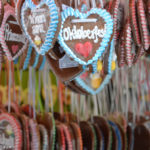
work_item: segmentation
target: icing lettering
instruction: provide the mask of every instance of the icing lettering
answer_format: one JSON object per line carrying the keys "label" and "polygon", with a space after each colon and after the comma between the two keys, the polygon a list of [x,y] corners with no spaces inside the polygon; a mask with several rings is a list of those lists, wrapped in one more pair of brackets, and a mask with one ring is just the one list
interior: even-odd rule
{"label": "icing lettering", "polygon": [[12,28],[11,30],[9,24],[6,23],[5,28],[5,39],[6,41],[10,41],[21,42],[25,44],[27,39],[26,40],[26,36],[24,34],[20,34],[12,33]]}
{"label": "icing lettering", "polygon": [[32,26],[32,33],[35,35],[39,33],[45,33],[44,28],[43,30],[43,25],[41,23],[40,25],[36,25]]}
{"label": "icing lettering", "polygon": [[65,41],[73,40],[77,40],[86,39],[86,38],[92,40],[94,40],[94,43],[98,43],[98,39],[101,38],[103,38],[105,36],[106,32],[106,23],[104,26],[104,29],[99,29],[98,26],[96,26],[92,29],[94,30],[87,29],[89,30],[84,30],[84,28],[82,25],[78,30],[77,27],[74,25],[72,29],[69,27],[63,29],[63,37]]}
{"label": "icing lettering", "polygon": [[33,10],[31,15],[29,16],[29,20],[31,24],[32,26],[33,24],[32,29],[32,34],[34,35],[42,33],[46,33],[46,31],[44,29],[44,23],[46,23],[46,18],[45,13],[47,13],[47,10],[45,9],[36,9],[38,10]]}

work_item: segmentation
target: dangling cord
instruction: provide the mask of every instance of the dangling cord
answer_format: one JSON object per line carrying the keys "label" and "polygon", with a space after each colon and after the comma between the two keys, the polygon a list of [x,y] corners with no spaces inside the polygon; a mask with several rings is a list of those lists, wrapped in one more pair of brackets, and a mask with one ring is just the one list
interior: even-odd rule
{"label": "dangling cord", "polygon": [[136,123],[136,105],[137,103],[136,98],[137,100],[136,96],[137,92],[136,88],[137,84],[136,86],[137,82],[136,79],[137,81],[137,77],[135,77],[135,72],[137,72],[137,66],[135,66],[135,69],[133,66],[132,71],[132,83],[134,83],[134,87],[133,85],[131,92],[132,90],[132,97],[133,101],[132,102],[132,108],[133,118],[132,122],[133,120],[133,125],[137,124]]}
{"label": "dangling cord", "polygon": [[[14,65],[12,61],[11,63],[11,68],[12,76],[12,80],[13,94],[13,101],[16,101],[16,95],[15,82],[14,69]],[[19,77],[18,76],[18,78],[19,78]],[[17,103],[18,103],[18,102],[17,101]]]}
{"label": "dangling cord", "polygon": [[115,78],[116,83],[117,81],[117,88],[116,86],[117,90],[116,96],[115,100],[116,98],[115,105],[116,103],[115,107],[116,105],[116,111],[118,114],[119,110],[119,106],[118,108],[119,100],[119,90],[121,87],[121,83],[118,81],[119,77],[119,71],[120,70],[116,71]]}
{"label": "dangling cord", "polygon": [[149,79],[148,70],[148,66],[146,62],[146,60],[144,60],[145,71],[146,73],[146,78],[148,91],[148,98],[150,101],[150,88]]}
{"label": "dangling cord", "polygon": [[93,107],[94,111],[93,114],[97,116],[98,115],[98,111],[97,102],[96,95],[93,95],[93,100],[94,106]]}
{"label": "dangling cord", "polygon": [[99,0],[100,2],[101,8],[104,8],[103,0]]}
{"label": "dangling cord", "polygon": [[75,9],[79,8],[78,7],[78,1],[76,0],[74,0],[75,4]]}
{"label": "dangling cord", "polygon": [[63,83],[62,85],[61,81],[59,81],[58,86],[59,99],[60,109],[60,114],[63,115],[64,115],[64,106],[63,108],[64,104],[64,100],[63,89]]}
{"label": "dangling cord", "polygon": [[40,96],[41,92],[41,85],[42,87],[41,82],[42,82],[41,79],[42,73],[40,70],[38,73],[38,80],[36,77],[36,84],[35,82],[36,86],[35,84],[36,92],[36,99],[38,100],[37,105],[38,105],[37,108],[38,106],[38,111],[41,111],[39,112],[43,114],[44,112],[43,103],[42,105],[41,94]]}
{"label": "dangling cord", "polygon": [[19,87],[18,100],[19,105],[21,103],[21,99],[22,85],[22,71],[23,70],[19,71],[19,65],[17,65],[17,74],[19,82]]}
{"label": "dangling cord", "polygon": [[97,7],[96,6],[96,4],[95,0],[91,0],[92,9],[93,8]]}
{"label": "dangling cord", "polygon": [[29,109],[29,113],[30,117],[34,117],[33,116],[31,109],[32,111],[31,107],[32,93],[32,87],[33,89],[32,84],[32,67],[29,67],[29,78],[28,87],[29,85],[28,89],[29,87],[28,94],[28,99]]}
{"label": "dangling cord", "polygon": [[[37,87],[38,86],[38,89],[39,90],[37,90],[36,90],[37,97],[38,99],[38,112],[43,113],[43,111],[41,111],[41,104],[42,106],[41,101],[41,96],[40,98],[41,90],[41,73],[43,72],[39,71],[38,72],[38,84],[37,83],[36,81],[36,88],[37,89]],[[38,95],[38,93],[39,93],[39,94]]]}
{"label": "dangling cord", "polygon": [[51,107],[52,116],[54,114],[54,110],[53,109],[54,105],[53,104],[53,99],[54,101],[53,96],[52,85],[50,73],[50,69],[48,69],[47,74],[48,80],[49,94]]}
{"label": "dangling cord", "polygon": [[44,89],[45,95],[45,108],[46,112],[49,112],[49,103],[48,90],[46,79],[47,75],[46,76],[47,70],[46,72],[47,68],[47,65],[45,65],[44,69],[43,73],[44,71],[43,76]]}
{"label": "dangling cord", "polygon": [[8,77],[9,75],[8,89],[8,113],[12,112],[11,111],[11,89],[12,81],[11,76],[12,78],[11,73],[11,62],[9,61],[7,61],[8,67],[9,68],[8,71],[9,69],[8,75],[9,73]]}
{"label": "dangling cord", "polygon": [[71,112],[73,115],[74,111],[74,104],[73,106],[74,98],[74,94],[71,90]]}
{"label": "dangling cord", "polygon": [[137,116],[138,121],[141,121],[139,120],[140,118],[140,113],[139,115],[140,111],[140,107],[141,93],[141,65],[142,65],[140,60],[139,65],[139,77],[138,82],[139,80],[138,85],[138,103]]}
{"label": "dangling cord", "polygon": [[36,96],[35,91],[36,77],[35,70],[32,70],[32,82],[33,80],[32,85],[33,85],[32,88],[32,93],[33,99],[32,97],[33,103],[33,119],[36,120]]}
{"label": "dangling cord", "polygon": [[129,75],[128,77],[129,72],[127,72],[126,77],[126,81],[125,79],[126,83],[126,106],[125,109],[126,107],[125,113],[126,119],[128,122],[128,114],[129,100],[129,80],[128,82],[129,78]]}
{"label": "dangling cord", "polygon": [[77,94],[77,100],[76,100],[78,104],[77,109],[77,121],[79,125],[80,119],[80,106],[81,108],[80,101],[80,94]]}

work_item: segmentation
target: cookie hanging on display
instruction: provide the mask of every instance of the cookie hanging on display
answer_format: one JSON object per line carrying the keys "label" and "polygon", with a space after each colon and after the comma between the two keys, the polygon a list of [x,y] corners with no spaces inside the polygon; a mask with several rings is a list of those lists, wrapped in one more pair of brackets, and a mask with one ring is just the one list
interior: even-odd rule
{"label": "cookie hanging on display", "polygon": [[7,113],[3,113],[1,114],[0,115],[0,137],[2,138],[1,141],[2,143],[0,145],[0,149],[13,149],[18,150],[22,149],[22,142],[23,144],[22,139],[23,141],[22,136],[22,132],[21,127],[19,121],[12,115]]}
{"label": "cookie hanging on display", "polygon": [[48,136],[48,132],[45,127],[46,126],[40,125],[39,124],[40,135],[41,139],[40,137],[41,141],[41,149],[44,150],[48,150],[48,138],[49,140]]}
{"label": "cookie hanging on display", "polygon": [[38,115],[37,118],[37,122],[40,124],[44,125],[46,128],[48,132],[49,140],[48,138],[49,150],[54,150],[55,146],[56,134],[56,128],[55,121],[52,115],[48,113],[46,113],[42,115]]}
{"label": "cookie hanging on display", "polygon": [[40,138],[40,134],[39,127],[36,121],[32,119],[30,119],[29,122],[30,135],[31,149],[36,150],[40,150],[41,148]]}
{"label": "cookie hanging on display", "polygon": [[53,52],[55,56],[54,58],[52,55],[48,54],[46,56],[48,62],[52,70],[56,76],[57,77],[62,81],[63,81],[63,82],[72,80],[83,71],[83,67],[73,60],[71,60],[69,56],[68,56],[60,45],[56,42],[56,43],[53,49]]}
{"label": "cookie hanging on display", "polygon": [[72,128],[75,138],[76,149],[84,150],[83,149],[83,143],[82,139],[81,130],[77,123],[71,122],[69,123],[71,128]]}
{"label": "cookie hanging on display", "polygon": [[2,46],[3,50],[5,53],[7,57],[10,61],[14,60],[21,55],[23,51],[27,48],[28,44],[28,41],[17,21],[15,15],[15,11],[13,7],[8,4],[7,3],[4,7],[4,15],[0,31],[0,39]]}
{"label": "cookie hanging on display", "polygon": [[87,65],[91,64],[95,61],[100,57],[101,57],[109,43],[113,32],[113,20],[110,15],[106,10],[98,8],[93,8],[88,11],[85,13],[80,12],[78,9],[68,8],[61,13],[62,22],[61,27],[61,29],[58,38],[59,42],[61,46],[69,57],[73,58],[75,61],[82,65]]}
{"label": "cookie hanging on display", "polygon": [[22,114],[18,114],[20,115],[17,115],[17,117],[19,120],[21,127],[22,131],[23,141],[22,149],[25,150],[29,150],[30,149],[30,145],[29,132],[29,118],[26,116]]}
{"label": "cookie hanging on display", "polygon": [[110,148],[110,144],[111,140],[110,142],[111,135],[109,125],[106,120],[105,118],[96,116],[93,116],[93,122],[98,125],[99,129],[101,130],[103,141],[103,148],[101,149],[109,150]]}
{"label": "cookie hanging on display", "polygon": [[61,21],[59,13],[60,13],[60,9],[58,5],[57,0],[42,0],[39,2],[35,0],[26,0],[22,6],[21,15],[22,26],[28,38],[32,44],[38,54],[44,55],[49,52],[52,48],[55,42],[56,41],[60,26]]}
{"label": "cookie hanging on display", "polygon": [[94,150],[94,134],[91,127],[90,128],[90,123],[83,121],[81,122],[80,123],[80,127],[82,136],[83,144],[83,149],[92,150]]}
{"label": "cookie hanging on display", "polygon": [[118,15],[120,15],[119,8],[120,4],[120,0],[115,0],[111,1],[111,0],[110,1],[111,4],[109,9],[111,10],[109,11],[111,15],[112,14],[114,21],[114,34],[113,39],[114,37],[114,41],[115,43],[118,37],[118,33],[117,31],[118,25]]}
{"label": "cookie hanging on display", "polygon": [[137,3],[137,12],[139,20],[140,33],[141,35],[143,48],[146,50],[148,50],[150,45],[149,40],[149,33],[147,21],[145,12],[144,1],[142,0],[138,0]]}
{"label": "cookie hanging on display", "polygon": [[128,17],[125,25],[124,36],[124,42],[125,56],[125,60],[128,66],[131,67],[133,63],[133,58],[134,56],[132,54],[132,50],[131,52],[132,48],[132,34],[130,20]]}
{"label": "cookie hanging on display", "polygon": [[136,0],[130,0],[129,3],[129,8],[130,18],[132,31],[134,40],[137,46],[140,47],[141,45],[141,40],[139,27],[138,22],[137,13],[136,8],[137,10],[136,5],[137,7],[136,3],[137,4]]}
{"label": "cookie hanging on display", "polygon": [[[74,80],[77,85],[88,93],[94,95],[98,93],[104,88],[107,83],[108,85],[108,83],[112,76],[112,74],[115,69],[115,63],[113,59],[114,51],[114,44],[113,39],[109,48],[110,48],[104,55],[104,59],[106,59],[107,60],[103,60],[103,58],[99,59],[95,64],[93,62],[93,73],[91,73],[91,71],[87,69],[85,69],[81,75],[76,77],[75,80]],[[100,61],[104,61],[105,62],[104,64]],[[105,74],[106,73],[108,74]]]}

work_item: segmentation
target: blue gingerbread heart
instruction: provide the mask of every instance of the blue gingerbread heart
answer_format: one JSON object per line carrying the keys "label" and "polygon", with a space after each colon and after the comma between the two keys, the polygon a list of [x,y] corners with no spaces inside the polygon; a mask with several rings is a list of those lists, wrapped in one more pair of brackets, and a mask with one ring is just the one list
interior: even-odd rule
{"label": "blue gingerbread heart", "polygon": [[60,44],[69,56],[82,65],[87,65],[91,64],[99,58],[101,57],[105,50],[105,49],[110,41],[112,33],[113,33],[113,20],[110,14],[104,9],[97,8],[93,8],[89,11],[85,13],[83,13],[78,10],[73,10],[75,9],[68,7],[70,8],[68,8],[62,12],[61,16],[62,22],[60,32],[58,38]]}
{"label": "blue gingerbread heart", "polygon": [[[89,75],[84,76],[84,74],[86,74],[86,70],[79,76],[75,78],[76,83],[87,92],[90,94],[94,95],[97,94],[104,89],[104,88],[109,82],[111,78],[113,73],[112,69],[111,65],[112,67],[112,63],[114,52],[114,40],[112,40],[110,48],[108,60],[107,59],[108,63],[107,68],[108,69],[108,73],[104,78],[102,82],[99,87],[100,88],[96,88],[96,89],[92,87],[89,83],[91,82],[89,81],[87,81],[81,77],[83,76],[85,77],[83,78],[87,78],[91,75]],[[99,76],[99,71],[98,74]]]}
{"label": "blue gingerbread heart", "polygon": [[23,5],[21,12],[21,19],[23,28],[28,38],[38,54],[45,55],[53,46],[54,41],[55,43],[56,37],[55,39],[56,34],[56,30],[58,33],[59,28],[58,23],[59,25],[59,9],[56,4],[55,1],[56,0],[41,0],[39,4],[35,5],[32,1],[33,0],[26,0]]}

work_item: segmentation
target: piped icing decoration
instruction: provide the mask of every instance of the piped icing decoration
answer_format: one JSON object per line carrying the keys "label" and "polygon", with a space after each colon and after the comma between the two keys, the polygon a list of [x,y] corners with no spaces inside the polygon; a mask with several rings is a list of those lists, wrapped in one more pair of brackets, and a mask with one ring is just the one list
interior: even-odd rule
{"label": "piped icing decoration", "polygon": [[48,148],[48,132],[45,127],[46,126],[44,126],[40,124],[39,127],[40,132],[42,137],[42,139],[41,139],[43,143],[42,146],[42,150],[47,150]]}
{"label": "piped icing decoration", "polygon": [[125,46],[125,59],[128,66],[131,67],[133,62],[133,58],[134,56],[132,54],[132,50],[131,52],[132,48],[132,34],[130,20],[128,17],[125,27],[124,36],[125,43],[124,48]]}
{"label": "piped icing decoration", "polygon": [[144,4],[143,0],[138,0],[137,3],[137,8],[138,12],[137,10],[139,20],[140,32],[141,33],[143,46],[145,50],[148,50],[150,45],[148,44],[150,44],[149,41],[149,32],[147,24],[146,14],[145,13]]}
{"label": "piped icing decoration", "polygon": [[22,25],[21,20],[21,9],[23,4],[25,0],[16,0],[15,11],[16,18],[19,24]]}
{"label": "piped icing decoration", "polygon": [[23,67],[23,70],[27,69],[30,62],[31,55],[32,51],[32,46],[30,44],[29,46],[26,58],[25,59]]}
{"label": "piped icing decoration", "polygon": [[101,60],[98,64],[97,62],[97,68],[99,67],[100,68],[96,70],[98,71],[97,72],[93,74],[94,73],[88,73],[90,72],[85,69],[83,73],[79,76],[75,78],[76,83],[87,92],[93,95],[97,94],[98,93],[104,88],[107,83],[108,85],[108,83],[112,76],[113,71],[112,68],[112,62],[114,61],[113,57],[114,53],[114,40],[111,41],[111,42],[109,54],[107,67],[107,75],[104,75],[102,71],[103,65],[102,68],[98,66],[99,65],[101,65]]}
{"label": "piped icing decoration", "polygon": [[20,124],[18,120],[16,120],[16,118],[10,114],[6,113],[2,113],[1,115],[0,113],[0,140],[1,138],[0,143],[0,149],[10,149],[21,150],[22,148],[22,143],[23,145],[22,140],[23,140],[22,137],[22,132]]}
{"label": "piped icing decoration", "polygon": [[61,28],[58,38],[60,44],[68,55],[80,64],[83,65],[87,65],[91,64],[95,61],[100,57],[101,57],[105,50],[110,40],[111,36],[113,32],[113,20],[110,15],[106,10],[98,8],[93,8],[85,13],[80,12],[79,10],[75,10],[72,8],[67,8],[62,12],[61,17],[62,21]]}
{"label": "piped icing decoration", "polygon": [[108,121],[109,125],[110,125],[114,128],[117,138],[117,142],[118,140],[117,145],[117,150],[121,150],[122,148],[121,134],[119,129],[116,124],[111,121]]}
{"label": "piped icing decoration", "polygon": [[21,55],[21,54],[26,48],[28,44],[28,41],[17,21],[15,16],[15,12],[14,8],[9,5],[10,4],[6,4],[4,7],[4,16],[0,31],[0,40],[4,51],[6,55],[10,61],[14,60]]}
{"label": "piped icing decoration", "polygon": [[138,22],[137,18],[136,3],[137,3],[136,0],[129,0],[129,9],[131,22],[131,26],[133,34],[133,36],[134,40],[138,47],[139,46],[141,45],[141,40],[140,35]]}
{"label": "piped icing decoration", "polygon": [[30,119],[29,122],[30,133],[31,137],[30,136],[31,145],[31,149],[36,150],[40,150],[41,148],[40,138],[40,134],[38,125],[34,120]]}
{"label": "piped icing decoration", "polygon": [[56,0],[41,0],[39,4],[35,5],[32,1],[33,0],[26,0],[23,5],[21,13],[21,19],[23,27],[23,28],[28,38],[31,42],[38,54],[44,55],[52,48],[54,43],[56,39],[56,32],[59,32],[59,27],[58,25],[60,20],[59,17],[59,9],[56,4],[55,1]]}
{"label": "piped icing decoration", "polygon": [[3,18],[4,8],[2,0],[0,0],[0,25],[1,25]]}

